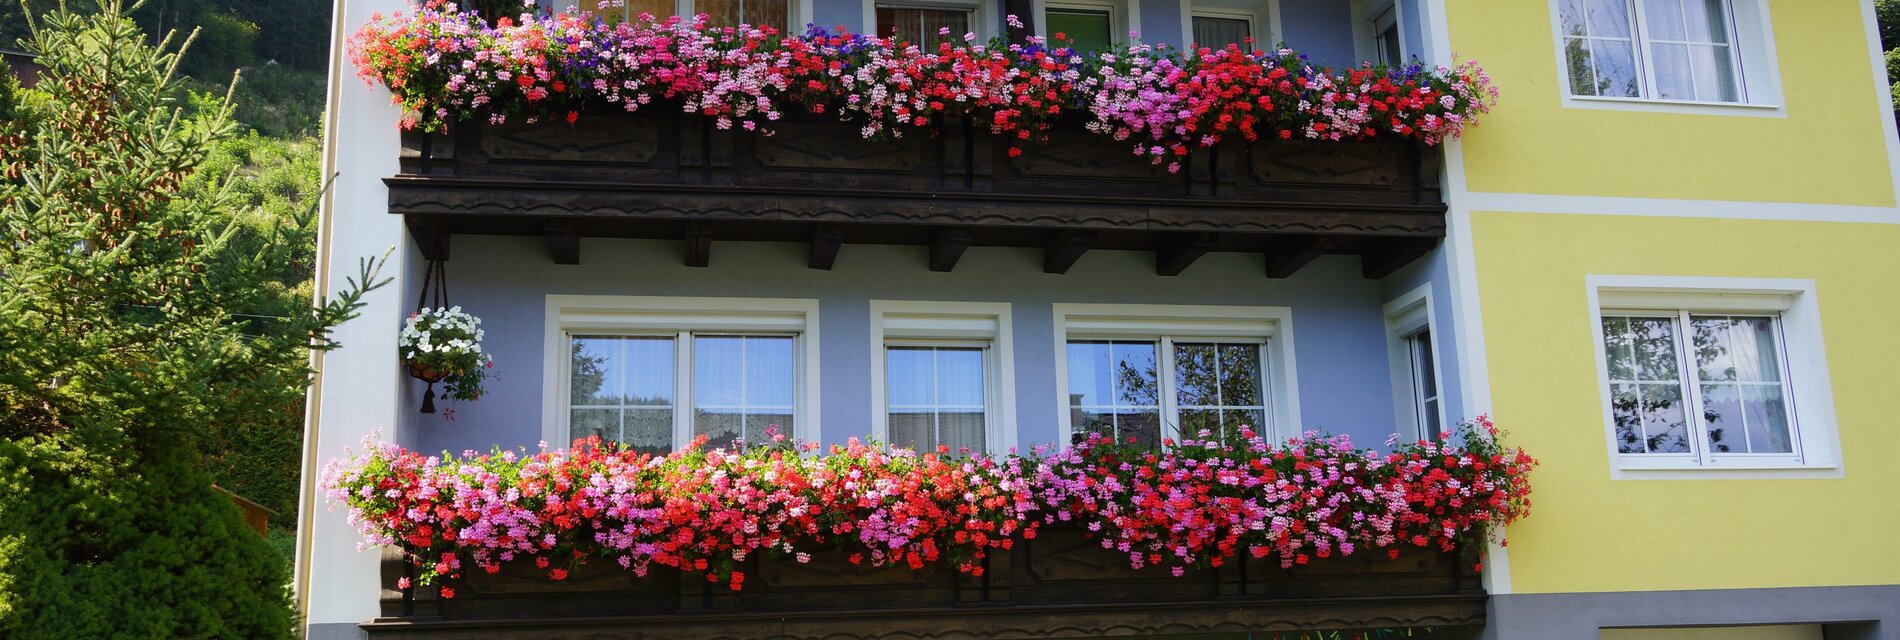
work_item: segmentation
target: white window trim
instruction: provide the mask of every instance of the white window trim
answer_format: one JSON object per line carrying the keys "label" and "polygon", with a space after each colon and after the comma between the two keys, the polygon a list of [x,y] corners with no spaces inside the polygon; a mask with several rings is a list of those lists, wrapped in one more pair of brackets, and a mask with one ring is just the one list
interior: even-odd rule
{"label": "white window trim", "polygon": [[1050,36],[1047,26],[1047,12],[1050,8],[1108,12],[1111,31],[1110,36],[1111,45],[1118,43],[1126,44],[1134,40],[1128,34],[1140,32],[1140,0],[1034,0],[1035,28],[1037,35],[1047,40]]}
{"label": "white window trim", "polygon": [[1425,439],[1427,435],[1418,413],[1421,409],[1419,399],[1415,393],[1417,386],[1409,338],[1422,330],[1431,332],[1432,374],[1439,390],[1438,415],[1441,432],[1450,433],[1454,426],[1445,413],[1446,399],[1441,351],[1442,334],[1436,325],[1430,284],[1426,284],[1400,295],[1383,306],[1387,332],[1388,357],[1396,417],[1401,434],[1408,424],[1416,439]]}
{"label": "white window trim", "polygon": [[872,438],[884,442],[889,442],[887,363],[886,347],[895,341],[911,344],[939,343],[988,346],[985,360],[985,441],[988,454],[999,455],[1017,449],[1016,406],[1011,307],[1010,303],[871,300],[870,307]]}
{"label": "white window trim", "polygon": [[[1832,390],[1814,281],[1802,279],[1589,275],[1586,280],[1593,353],[1596,361],[1601,410],[1612,479],[1624,480],[1731,479],[1797,478],[1808,479],[1840,478],[1843,474]],[[1745,456],[1714,456],[1710,465],[1699,464],[1695,456],[1666,456],[1619,453],[1601,318],[1607,313],[1646,311],[1668,313],[1779,313],[1783,335],[1784,361],[1799,459],[1752,460]]]}
{"label": "white window trim", "polygon": [[[881,36],[886,35],[877,31],[877,8],[904,8],[950,10],[962,10],[970,13],[971,31],[976,34],[978,42],[984,42],[997,35],[995,32],[1002,19],[997,15],[999,3],[981,2],[977,0],[895,0],[883,1],[876,0],[864,3],[862,18],[867,33]],[[961,38],[963,34],[951,34],[956,38]]]}
{"label": "white window trim", "polygon": [[1379,45],[1377,39],[1379,27],[1387,22],[1386,17],[1390,15],[1390,24],[1398,29],[1402,60],[1409,60],[1416,52],[1417,43],[1410,42],[1405,29],[1406,24],[1397,0],[1351,0],[1350,11],[1354,26],[1352,33],[1354,52],[1358,60],[1379,62]]}
{"label": "white window trim", "polygon": [[[1068,343],[1071,338],[1153,340],[1165,337],[1177,339],[1236,339],[1266,342],[1262,367],[1267,387],[1265,397],[1269,425],[1256,426],[1271,443],[1302,433],[1291,308],[1287,307],[1060,303],[1053,305],[1056,393],[1063,445],[1067,446],[1074,432],[1068,385]],[[1165,397],[1160,399],[1164,421],[1174,401]],[[1167,432],[1165,423],[1163,437],[1175,437]]]}
{"label": "white window trim", "polygon": [[[1731,102],[1672,100],[1648,97],[1637,98],[1572,95],[1561,18],[1561,0],[1548,0],[1554,59],[1557,68],[1561,101],[1564,108],[1577,108],[1678,114],[1787,118],[1782,92],[1782,85],[1770,13],[1766,0],[1727,0],[1731,18],[1731,35],[1739,62],[1743,101]],[[1647,59],[1647,37],[1636,37],[1639,65]],[[1642,21],[1639,11],[1632,1],[1630,9],[1635,20]],[[1645,79],[1645,92],[1652,95],[1654,91]]]}
{"label": "white window trim", "polygon": [[[591,335],[653,335],[692,331],[714,331],[744,333],[793,333],[795,367],[793,436],[800,441],[821,442],[819,411],[819,301],[812,299],[621,296],[607,295],[547,295],[545,300],[542,439],[553,447],[564,448],[571,444],[568,420],[569,335],[582,332]],[[686,434],[690,434],[691,396],[675,398],[675,443],[680,442],[680,425],[687,424]],[[687,379],[686,358],[676,358],[676,387]],[[675,349],[690,353],[691,345],[676,344]]]}

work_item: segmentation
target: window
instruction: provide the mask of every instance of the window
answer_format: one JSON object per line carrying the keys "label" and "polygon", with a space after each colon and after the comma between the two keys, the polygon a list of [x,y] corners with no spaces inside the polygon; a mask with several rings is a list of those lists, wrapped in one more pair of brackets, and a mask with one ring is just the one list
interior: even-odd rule
{"label": "window", "polygon": [[[687,331],[668,336],[573,335],[570,339],[572,357],[569,372],[569,439],[599,436],[604,440],[619,441],[639,449],[663,454],[702,434],[709,437],[709,446],[724,446],[739,439],[760,443],[769,428],[791,437],[794,427],[793,335],[701,334]],[[691,394],[679,394],[677,370],[690,370]],[[692,397],[690,417],[677,410],[676,397]],[[675,437],[681,419],[687,421],[684,441]],[[690,353],[680,353],[679,345],[690,345]]]}
{"label": "window", "polygon": [[1397,15],[1398,6],[1394,3],[1373,19],[1373,29],[1377,58],[1381,63],[1391,66],[1400,66],[1406,63],[1404,54]]}
{"label": "window", "polygon": [[790,0],[569,0],[569,5],[590,11],[610,23],[635,21],[644,13],[660,23],[675,15],[691,18],[701,13],[708,14],[708,24],[715,26],[736,26],[741,23],[757,27],[770,26],[784,32],[793,24],[793,6]]}
{"label": "window", "polygon": [[1768,90],[1755,91],[1752,86],[1766,79],[1764,53],[1748,48],[1765,49],[1765,23],[1758,10],[1758,0],[1557,0],[1563,62],[1571,96],[1724,103],[1762,102]]}
{"label": "window", "polygon": [[1425,284],[1398,296],[1384,306],[1387,330],[1388,354],[1398,431],[1406,439],[1436,440],[1445,430],[1446,412],[1434,336],[1431,284]]}
{"label": "window", "polygon": [[1052,46],[1060,46],[1065,43],[1056,41],[1057,34],[1062,34],[1066,39],[1066,44],[1078,52],[1095,52],[1108,50],[1115,42],[1112,12],[1106,8],[1057,7],[1051,6],[1045,10],[1047,32]]}
{"label": "window", "polygon": [[1794,469],[1831,466],[1838,460],[1832,424],[1831,402],[1811,285],[1798,281],[1764,281],[1769,290],[1689,289],[1681,281],[1750,284],[1758,281],[1731,279],[1592,277],[1595,282],[1671,283],[1676,287],[1599,287],[1595,294],[1598,352],[1611,447],[1621,469]]}
{"label": "window", "polygon": [[942,446],[953,452],[986,452],[985,438],[987,347],[975,345],[922,345],[894,344],[886,348],[887,414],[890,444],[921,451],[933,451]]}
{"label": "window", "polygon": [[742,24],[758,27],[771,26],[783,32],[790,30],[790,0],[693,0],[694,15],[702,13],[709,15],[708,24],[715,26],[735,26]]}
{"label": "window", "polygon": [[1412,384],[1412,402],[1419,434],[1426,440],[1436,441],[1443,433],[1443,415],[1430,330],[1425,328],[1405,338]]}
{"label": "window", "polygon": [[763,299],[664,298],[601,296],[548,296],[549,352],[545,439],[552,443],[596,436],[657,454],[676,449],[703,435],[711,446],[726,446],[738,440],[762,443],[770,432],[811,440],[818,438],[810,416],[816,405],[816,362],[805,355],[817,341],[807,328],[815,325],[815,301]]}
{"label": "window", "polygon": [[1290,399],[1295,395],[1290,374],[1291,346],[1284,337],[1290,329],[1283,310],[1276,308],[1057,304],[1058,335],[1063,353],[1060,381],[1072,440],[1096,432],[1147,446],[1158,446],[1162,439],[1198,438],[1203,432],[1214,436],[1247,426],[1272,439],[1276,425],[1296,425]]}
{"label": "window", "polygon": [[942,446],[952,453],[1002,453],[1014,445],[1014,387],[1009,304],[1003,303],[899,301],[872,301],[873,401],[877,409],[872,436],[878,440],[919,451],[933,451]]}
{"label": "window", "polygon": [[1251,20],[1244,17],[1201,15],[1194,15],[1192,19],[1193,43],[1201,47],[1216,49],[1221,49],[1231,44],[1237,45],[1244,51],[1254,50],[1252,39],[1253,28]]}
{"label": "window", "polygon": [[916,44],[927,50],[933,50],[942,42],[960,43],[964,35],[971,32],[972,10],[959,8],[952,9],[879,5],[876,9],[876,27],[878,36],[888,36],[894,33],[901,40]]}

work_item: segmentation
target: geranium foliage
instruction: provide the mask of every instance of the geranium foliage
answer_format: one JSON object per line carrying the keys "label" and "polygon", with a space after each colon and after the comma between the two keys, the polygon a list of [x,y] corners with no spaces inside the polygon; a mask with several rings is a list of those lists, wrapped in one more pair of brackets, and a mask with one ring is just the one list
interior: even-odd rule
{"label": "geranium foliage", "polygon": [[712,118],[717,127],[769,131],[787,111],[831,113],[859,125],[865,138],[903,136],[907,130],[934,127],[951,117],[967,118],[1010,141],[1011,154],[1046,134],[1051,122],[1070,112],[1086,115],[1091,130],[1131,143],[1134,152],[1175,169],[1181,156],[1225,140],[1290,139],[1336,141],[1398,136],[1431,145],[1457,137],[1495,102],[1496,91],[1481,68],[1468,62],[1457,67],[1369,66],[1339,70],[1315,66],[1290,50],[1250,52],[1237,47],[1177,49],[1142,44],[1100,53],[1084,53],[1031,37],[1026,43],[980,42],[973,35],[925,48],[904,40],[813,27],[800,34],[783,34],[770,27],[712,27],[700,18],[609,22],[585,13],[530,14],[493,20],[441,0],[431,0],[409,12],[375,16],[350,39],[350,54],[361,78],[388,88],[406,114],[401,125],[436,131],[449,123],[481,117],[493,123],[561,118],[573,123],[590,106],[612,106],[631,112],[659,104]]}
{"label": "geranium foliage", "polygon": [[1167,566],[1178,576],[1188,567],[1218,566],[1243,553],[1291,566],[1354,553],[1398,554],[1402,547],[1454,548],[1481,540],[1528,512],[1529,472],[1536,462],[1522,451],[1501,446],[1489,421],[1480,417],[1452,441],[1407,443],[1383,452],[1354,448],[1346,437],[1309,434],[1277,446],[1250,431],[1148,449],[1095,436],[1053,455],[959,456],[943,450],[924,454],[851,441],[820,454],[816,445],[775,442],[734,450],[693,447],[661,457],[583,439],[572,450],[431,456],[380,443],[356,456],[331,462],[323,487],[372,545],[401,546],[419,562],[424,583],[470,570],[499,571],[503,562],[530,560],[558,581],[580,563],[607,560],[642,575],[655,565],[694,572],[738,590],[746,579],[738,564],[759,553],[808,563],[812,552],[835,549],[855,563],[916,569],[939,562],[981,576],[985,557],[1058,522],[1079,525],[1135,567]]}

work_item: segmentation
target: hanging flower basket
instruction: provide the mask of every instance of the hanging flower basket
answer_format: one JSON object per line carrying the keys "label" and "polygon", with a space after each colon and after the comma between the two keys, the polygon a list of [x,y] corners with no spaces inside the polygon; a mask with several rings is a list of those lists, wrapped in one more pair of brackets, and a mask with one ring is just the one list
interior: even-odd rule
{"label": "hanging flower basket", "polygon": [[400,356],[410,375],[429,384],[422,408],[422,413],[434,413],[435,384],[445,384],[443,396],[449,399],[469,401],[478,399],[483,392],[482,385],[487,369],[492,366],[492,358],[482,350],[483,332],[480,319],[463,311],[458,305],[450,308],[423,307],[409,316],[399,336]]}

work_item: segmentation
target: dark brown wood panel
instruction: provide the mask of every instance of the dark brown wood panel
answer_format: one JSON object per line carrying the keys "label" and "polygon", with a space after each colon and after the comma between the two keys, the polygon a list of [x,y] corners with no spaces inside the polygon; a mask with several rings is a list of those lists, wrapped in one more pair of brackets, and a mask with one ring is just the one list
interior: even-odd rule
{"label": "dark brown wood panel", "polygon": [[1431,549],[1407,549],[1395,560],[1378,551],[1281,568],[1276,559],[1241,558],[1174,577],[1165,569],[1132,569],[1126,555],[1106,550],[1077,527],[1054,527],[988,560],[984,576],[970,576],[941,565],[914,571],[851,564],[838,552],[820,551],[804,564],[789,558],[750,558],[740,566],[749,576],[742,591],[659,567],[643,578],[609,563],[586,564],[558,583],[527,562],[508,563],[498,574],[473,572],[448,582],[456,597],[442,600],[432,586],[406,592],[395,587],[410,567],[397,552],[384,554],[383,616],[362,626],[375,638],[864,638],[1010,638],[1238,634],[1297,629],[1354,629],[1401,626],[1470,626],[1483,624],[1486,599],[1470,558]]}
{"label": "dark brown wood panel", "polygon": [[[1047,140],[1025,144],[1017,156],[983,125],[953,120],[897,138],[862,140],[856,125],[827,115],[788,114],[772,135],[712,128],[705,119],[679,113],[677,105],[655,105],[636,113],[590,113],[577,123],[463,123],[448,133],[404,135],[400,174],[388,178],[391,212],[409,217],[411,228],[428,230],[432,244],[459,233],[544,235],[554,258],[565,263],[585,259],[572,251],[577,237],[693,238],[685,253],[696,264],[710,257],[713,242],[764,240],[815,242],[813,268],[827,268],[840,242],[935,245],[941,268],[964,238],[944,228],[967,229],[969,246],[1059,247],[1047,269],[1059,271],[1085,248],[1159,250],[1163,271],[1179,272],[1197,251],[1261,251],[1320,238],[1331,253],[1376,253],[1366,273],[1386,272],[1418,256],[1417,243],[1382,239],[1413,239],[1429,245],[1446,233],[1438,184],[1439,152],[1402,141],[1334,143],[1230,143],[1189,153],[1174,173],[1132,153],[1132,144],[1084,131],[1080,120],[1059,121]],[[1284,261],[1281,272],[1305,262]]]}

